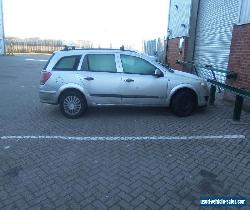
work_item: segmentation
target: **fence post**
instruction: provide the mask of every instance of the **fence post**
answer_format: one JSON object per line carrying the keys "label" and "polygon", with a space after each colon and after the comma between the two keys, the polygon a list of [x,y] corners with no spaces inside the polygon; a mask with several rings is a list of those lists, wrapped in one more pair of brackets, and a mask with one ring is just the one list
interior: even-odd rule
{"label": "fence post", "polygon": [[215,100],[216,86],[215,85],[211,85],[210,90],[209,105],[214,105]]}
{"label": "fence post", "polygon": [[234,107],[233,120],[236,121],[240,121],[241,114],[243,103],[244,98],[242,96],[236,95],[235,105]]}

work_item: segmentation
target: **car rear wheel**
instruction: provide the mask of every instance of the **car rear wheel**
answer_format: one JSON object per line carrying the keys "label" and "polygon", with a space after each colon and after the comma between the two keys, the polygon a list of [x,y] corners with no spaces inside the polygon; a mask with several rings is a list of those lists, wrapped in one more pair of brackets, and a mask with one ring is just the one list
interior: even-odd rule
{"label": "car rear wheel", "polygon": [[86,111],[87,107],[87,103],[83,95],[75,91],[68,91],[64,93],[63,94],[60,99],[60,107],[62,114],[68,118],[74,119],[78,118]]}
{"label": "car rear wheel", "polygon": [[174,114],[180,117],[190,116],[197,106],[197,97],[195,93],[191,90],[187,89],[181,89],[183,90],[179,90],[173,97],[171,103],[171,109]]}

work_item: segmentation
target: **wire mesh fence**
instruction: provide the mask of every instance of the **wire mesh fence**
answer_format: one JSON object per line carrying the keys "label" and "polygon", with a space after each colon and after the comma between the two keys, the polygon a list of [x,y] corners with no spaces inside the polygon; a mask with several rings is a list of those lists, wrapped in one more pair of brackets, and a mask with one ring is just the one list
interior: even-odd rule
{"label": "wire mesh fence", "polygon": [[206,67],[202,65],[196,65],[196,69],[199,77],[200,77],[207,80],[209,79],[219,81],[217,82],[225,83],[227,74],[228,73],[227,71],[223,72],[219,72],[216,70],[210,67]]}
{"label": "wire mesh fence", "polygon": [[[55,51],[61,50],[65,47],[65,42],[61,40],[51,40],[31,39],[7,39],[5,40],[6,48],[6,52],[7,54],[20,53],[52,53]],[[74,46],[82,48],[91,48],[93,44],[89,41],[80,40],[76,42],[75,41]]]}
{"label": "wire mesh fence", "polygon": [[59,50],[63,49],[63,45],[62,41],[58,40],[27,40],[25,39],[9,40],[7,38],[6,43],[6,51],[8,54],[15,53],[51,53],[57,50]]}
{"label": "wire mesh fence", "polygon": [[207,79],[214,80],[215,80],[221,83],[225,83],[225,82],[228,77],[228,75],[231,75],[232,77],[233,71],[222,69],[206,64],[196,63],[192,62],[188,62],[179,60],[177,60],[177,63],[183,65],[187,65],[192,67],[194,73],[198,76],[204,79],[209,80]]}

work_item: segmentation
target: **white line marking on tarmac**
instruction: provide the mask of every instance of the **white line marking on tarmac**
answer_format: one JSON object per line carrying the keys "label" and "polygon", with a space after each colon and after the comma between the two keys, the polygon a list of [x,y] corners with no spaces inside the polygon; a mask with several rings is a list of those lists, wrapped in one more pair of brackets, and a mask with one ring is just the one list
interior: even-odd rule
{"label": "white line marking on tarmac", "polygon": [[4,136],[0,137],[1,140],[13,139],[20,140],[41,139],[40,140],[44,139],[48,139],[52,140],[57,139],[61,140],[74,141],[138,141],[142,140],[149,141],[154,141],[175,140],[194,140],[217,139],[243,139],[247,138],[243,135],[206,135],[204,136],[151,136],[131,137],[103,137],[80,137],[60,136]]}
{"label": "white line marking on tarmac", "polygon": [[27,58],[24,60],[31,61],[35,60],[36,59],[31,59]]}
{"label": "white line marking on tarmac", "polygon": [[30,61],[34,61],[45,62],[49,60],[41,59],[37,59],[27,58],[23,60]]}

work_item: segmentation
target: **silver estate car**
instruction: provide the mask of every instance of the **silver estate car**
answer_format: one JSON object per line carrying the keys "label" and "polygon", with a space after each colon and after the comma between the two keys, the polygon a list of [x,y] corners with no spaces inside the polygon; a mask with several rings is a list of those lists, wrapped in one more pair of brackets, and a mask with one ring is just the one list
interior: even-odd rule
{"label": "silver estate car", "polygon": [[40,101],[44,103],[59,105],[62,112],[67,118],[77,118],[81,116],[89,106],[106,105],[150,106],[170,107],[174,114],[181,117],[190,115],[198,106],[206,106],[208,100],[209,94],[207,83],[200,78],[194,75],[171,69],[155,61],[151,58],[137,52],[127,50],[103,49],[71,49],[67,48],[63,50],[55,52],[48,61],[41,73],[40,88]]}

